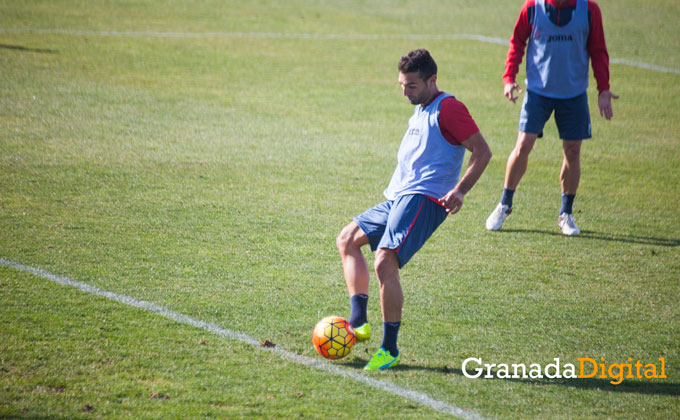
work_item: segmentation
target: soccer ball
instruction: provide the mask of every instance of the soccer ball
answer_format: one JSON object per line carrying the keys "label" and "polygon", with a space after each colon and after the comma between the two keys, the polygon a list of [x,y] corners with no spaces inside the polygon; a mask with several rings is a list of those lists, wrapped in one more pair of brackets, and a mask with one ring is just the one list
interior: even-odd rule
{"label": "soccer ball", "polygon": [[329,316],[318,322],[314,328],[312,340],[315,347],[319,354],[328,359],[338,359],[344,357],[350,353],[352,348],[356,341],[355,333],[350,323],[342,317],[336,316]]}

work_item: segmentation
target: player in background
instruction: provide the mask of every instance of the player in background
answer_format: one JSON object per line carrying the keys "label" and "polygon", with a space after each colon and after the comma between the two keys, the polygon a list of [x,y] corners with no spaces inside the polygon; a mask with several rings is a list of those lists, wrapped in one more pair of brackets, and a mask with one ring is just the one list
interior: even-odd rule
{"label": "player in background", "polygon": [[[437,65],[427,50],[421,49],[410,52],[400,59],[398,80],[407,99],[416,106],[398,152],[397,165],[390,182],[384,193],[386,200],[356,217],[343,228],[336,241],[341,258],[351,305],[350,323],[354,327],[358,341],[370,338],[370,326],[366,317],[369,287],[369,268],[360,248],[368,243],[375,254],[374,268],[379,284],[383,324],[383,339],[381,347],[363,369],[368,370],[386,369],[399,363],[400,353],[397,347],[397,337],[401,323],[403,296],[399,271],[421,247],[448,215],[457,213],[462,207],[464,197],[480,177],[491,157],[491,151],[465,106],[449,94],[439,91],[437,87]],[[459,179],[466,149],[472,153],[463,177]]]}
{"label": "player in background", "polygon": [[599,94],[598,103],[600,114],[608,120],[613,116],[611,100],[619,98],[609,90],[609,58],[605,42],[601,13],[598,5],[592,0],[527,0],[522,8],[511,39],[503,76],[505,97],[514,103],[522,92],[515,80],[526,47],[526,91],[521,110],[517,142],[508,159],[503,192],[500,202],[485,222],[488,230],[499,230],[506,218],[512,211],[514,193],[527,168],[528,158],[537,138],[542,136],[543,127],[553,111],[562,143],[564,157],[560,175],[562,195],[562,202],[557,224],[564,235],[576,235],[581,232],[574,222],[572,207],[580,179],[580,153],[582,140],[591,138],[591,126],[586,92],[588,85],[589,60],[591,60]]}

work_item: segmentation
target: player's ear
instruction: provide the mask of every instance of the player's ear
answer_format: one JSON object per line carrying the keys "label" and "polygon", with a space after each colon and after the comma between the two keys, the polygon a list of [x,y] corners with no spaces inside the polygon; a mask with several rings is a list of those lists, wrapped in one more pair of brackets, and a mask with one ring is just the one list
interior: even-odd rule
{"label": "player's ear", "polygon": [[436,84],[437,76],[437,74],[433,74],[427,81],[427,84],[433,83],[431,84]]}

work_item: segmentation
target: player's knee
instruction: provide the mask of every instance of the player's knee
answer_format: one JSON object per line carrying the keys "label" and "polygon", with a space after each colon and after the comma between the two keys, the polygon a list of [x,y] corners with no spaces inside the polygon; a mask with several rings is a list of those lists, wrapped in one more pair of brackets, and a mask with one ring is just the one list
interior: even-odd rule
{"label": "player's knee", "polygon": [[520,133],[518,140],[515,147],[515,154],[523,156],[528,156],[532,150],[536,140],[537,136],[531,133]]}
{"label": "player's knee", "polygon": [[522,156],[528,156],[532,150],[533,148],[533,143],[529,142],[519,142],[516,146],[515,151],[516,149],[516,154]]}
{"label": "player's knee", "polygon": [[353,237],[354,237],[352,228],[351,230],[351,225],[347,225],[339,234],[336,239],[336,244],[338,251],[342,254],[346,253],[352,247],[354,242]]}
{"label": "player's knee", "polygon": [[380,249],[376,251],[374,265],[375,271],[378,278],[381,283],[394,277],[394,274],[398,272],[399,266],[399,261],[396,253],[394,250],[386,249]]}
{"label": "player's knee", "polygon": [[336,246],[339,252],[342,253],[346,250],[348,245],[348,241],[347,237],[344,233],[344,228],[336,238]]}
{"label": "player's knee", "polygon": [[575,142],[569,143],[565,142],[565,145],[563,149],[565,158],[571,162],[577,162],[580,158],[580,145]]}

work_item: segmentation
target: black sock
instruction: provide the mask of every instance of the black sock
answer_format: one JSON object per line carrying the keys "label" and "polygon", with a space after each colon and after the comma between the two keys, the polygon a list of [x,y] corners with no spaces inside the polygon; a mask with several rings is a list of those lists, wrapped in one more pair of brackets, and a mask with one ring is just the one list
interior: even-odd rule
{"label": "black sock", "polygon": [[515,192],[515,190],[503,189],[503,194],[501,200],[501,204],[506,205],[510,208],[512,208],[513,201],[513,197]]}
{"label": "black sock", "polygon": [[562,202],[560,212],[561,215],[563,213],[572,214],[572,208],[575,196],[575,194],[568,194],[562,193],[561,198],[562,198]]}
{"label": "black sock", "polygon": [[387,351],[389,351],[392,356],[395,357],[399,354],[397,347],[397,338],[401,322],[383,322],[383,339],[381,347]]}
{"label": "black sock", "polygon": [[350,297],[351,311],[349,322],[354,327],[358,327],[362,325],[367,322],[367,307],[368,295],[364,294],[357,294]]}

